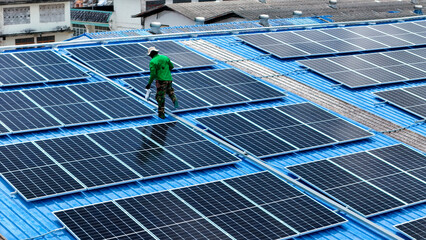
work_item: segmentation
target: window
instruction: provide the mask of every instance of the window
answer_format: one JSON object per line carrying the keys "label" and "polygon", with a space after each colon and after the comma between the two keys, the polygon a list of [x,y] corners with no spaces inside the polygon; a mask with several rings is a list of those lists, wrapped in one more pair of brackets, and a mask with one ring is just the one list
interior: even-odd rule
{"label": "window", "polygon": [[30,7],[10,7],[8,8],[4,8],[3,11],[4,25],[10,25],[25,24],[29,24],[30,22]]}
{"label": "window", "polygon": [[37,43],[44,43],[55,42],[55,36],[40,36],[42,37],[37,37]]}
{"label": "window", "polygon": [[15,45],[21,45],[32,44],[36,43],[34,41],[34,37],[29,37],[31,38],[27,38],[15,39]]}
{"label": "window", "polygon": [[48,5],[40,5],[40,23],[57,22],[64,22],[65,20],[65,5],[63,4],[52,4]]}
{"label": "window", "polygon": [[191,2],[191,0],[173,0],[173,3],[184,3]]}
{"label": "window", "polygon": [[110,28],[109,27],[95,26],[95,32],[105,32],[110,31]]}
{"label": "window", "polygon": [[81,24],[72,24],[72,27],[74,32],[73,36],[78,36],[82,34],[86,33],[86,29],[85,25]]}
{"label": "window", "polygon": [[150,10],[157,7],[165,4],[165,0],[155,0],[153,1],[146,1],[146,11]]}

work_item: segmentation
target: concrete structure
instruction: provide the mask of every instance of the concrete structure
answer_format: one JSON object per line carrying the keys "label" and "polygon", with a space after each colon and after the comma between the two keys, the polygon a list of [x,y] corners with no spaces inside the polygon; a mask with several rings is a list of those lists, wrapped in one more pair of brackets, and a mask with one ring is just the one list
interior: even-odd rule
{"label": "concrete structure", "polygon": [[19,45],[37,43],[53,42],[66,40],[72,36],[70,16],[70,1],[60,0],[30,1],[10,1],[4,0],[0,2],[0,45]]}
{"label": "concrete structure", "polygon": [[168,4],[143,12],[133,17],[141,17],[142,26],[147,29],[152,21],[160,22],[165,26],[174,26],[191,25],[195,24],[194,17],[205,17],[205,24],[216,23],[257,20],[260,14],[266,14],[270,16],[270,19],[280,19],[293,17],[294,11],[302,11],[304,17],[321,16],[326,16],[331,15],[334,21],[355,21],[371,19],[381,19],[413,16],[417,15],[413,12],[413,4],[408,0],[386,0],[378,2],[371,0],[365,0],[353,1],[345,0],[339,1],[337,9],[330,7],[329,1],[323,1],[320,4],[318,0],[302,0],[298,1],[284,0],[268,0],[264,3],[257,0],[239,0],[241,1],[207,2],[172,4]]}

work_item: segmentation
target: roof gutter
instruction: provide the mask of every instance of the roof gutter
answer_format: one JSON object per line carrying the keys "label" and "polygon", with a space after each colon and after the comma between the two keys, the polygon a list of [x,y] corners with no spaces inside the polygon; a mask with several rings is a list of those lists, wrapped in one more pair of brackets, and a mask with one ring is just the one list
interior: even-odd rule
{"label": "roof gutter", "polygon": [[[166,109],[166,113],[177,120],[190,126],[195,130],[203,134],[217,142],[220,145],[227,147],[246,159],[253,164],[261,167],[266,170],[268,170],[280,177],[287,182],[298,187],[299,188],[332,206],[369,227],[373,231],[388,239],[399,240],[405,240],[394,233],[371,221],[359,214],[353,211],[320,193],[303,184],[257,158],[245,152],[244,152],[230,144],[201,128],[171,112]],[[118,83],[106,77],[96,70],[87,67],[68,56],[63,56],[76,64],[89,70],[96,74],[105,80],[108,81],[132,95],[151,105],[154,109],[158,108],[156,104],[135,93],[129,89],[122,86]]]}
{"label": "roof gutter", "polygon": [[[131,40],[151,41],[170,38],[195,37],[218,35],[236,34],[258,32],[268,32],[280,30],[289,30],[318,28],[329,27],[338,27],[354,25],[364,25],[380,23],[388,23],[401,22],[409,20],[426,20],[426,15],[421,16],[408,17],[400,18],[384,19],[364,21],[340,22],[316,24],[282,26],[264,27],[240,29],[222,30],[195,32],[176,33],[166,34],[133,36],[110,38],[81,40],[69,42],[59,42],[39,44],[34,44],[24,45],[27,47],[43,47],[52,48],[70,45],[99,44],[102,43],[126,41]],[[9,46],[4,46],[0,47],[0,52],[8,50],[13,50],[18,47],[14,45]]]}

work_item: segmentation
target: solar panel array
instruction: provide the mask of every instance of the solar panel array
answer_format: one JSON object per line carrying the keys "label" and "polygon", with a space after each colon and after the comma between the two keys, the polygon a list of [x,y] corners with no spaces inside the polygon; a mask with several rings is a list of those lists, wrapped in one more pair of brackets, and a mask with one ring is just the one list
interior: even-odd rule
{"label": "solar panel array", "polygon": [[426,26],[421,22],[415,22],[352,27],[295,31],[290,31],[274,33],[242,35],[238,37],[243,41],[260,49],[270,53],[280,58],[293,58],[306,56],[310,56],[362,51],[389,48],[395,48],[409,46],[424,45],[426,41]]}
{"label": "solar panel array", "polygon": [[161,42],[125,44],[72,48],[65,49],[69,52],[76,58],[90,67],[107,76],[111,76],[149,72],[149,63],[151,59],[147,54],[147,50],[150,46],[154,46],[160,50],[160,54],[167,55],[171,60],[174,65],[175,69],[179,69],[210,66],[216,64],[208,59],[207,59],[172,41],[163,41]]}
{"label": "solar panel array", "polygon": [[143,103],[128,95],[123,91],[108,82],[97,82],[66,86],[6,92],[0,93],[0,134],[16,133],[37,130],[47,129],[65,126],[71,126],[105,121],[126,119],[146,116],[155,114],[152,110],[142,104]]}
{"label": "solar panel array", "polygon": [[122,199],[55,212],[54,214],[77,239],[219,239],[286,239],[342,224],[346,220],[268,172],[263,172],[234,178],[187,187]]}
{"label": "solar panel array", "polygon": [[310,149],[344,142],[367,138],[373,135],[373,134],[317,107],[309,103],[302,103],[270,108],[268,108],[197,118],[198,121],[230,142],[253,154],[258,157],[268,157],[276,155]]}
{"label": "solar panel array", "polygon": [[418,240],[426,239],[426,230],[425,225],[426,227],[426,217],[422,218],[394,226],[405,234],[413,239]]}
{"label": "solar panel array", "polygon": [[367,217],[411,205],[424,202],[426,199],[426,156],[403,145],[395,145],[387,147],[380,148],[348,155],[287,167],[291,171],[302,178],[303,180],[343,203]]}
{"label": "solar panel array", "polygon": [[426,120],[426,86],[417,86],[415,87],[402,88],[398,89],[385,91],[375,92],[374,94],[378,97],[386,101],[420,117]]}
{"label": "solar panel array", "polygon": [[224,150],[183,125],[175,122],[156,125],[72,136],[0,146],[0,172],[4,179],[12,185],[26,201],[31,201],[86,190],[139,180],[229,164],[240,161],[240,159]]}
{"label": "solar panel array", "polygon": [[0,86],[9,86],[30,84],[37,83],[57,81],[82,79],[90,77],[88,75],[71,64],[52,51],[34,51],[30,52],[24,52],[9,54],[0,54]]}
{"label": "solar panel array", "polygon": [[[266,100],[284,98],[285,94],[253,78],[234,69],[222,69],[218,70],[210,70],[204,71],[173,74],[173,86],[179,102],[179,108],[175,110],[170,101],[166,101],[166,107],[173,110],[175,112],[206,108],[210,107]],[[139,77],[141,78],[121,79],[126,83],[134,88],[141,93],[145,93],[145,87],[149,80],[149,77]],[[155,87],[153,87],[154,92],[151,99],[155,102]]]}
{"label": "solar panel array", "polygon": [[408,81],[421,80],[426,78],[426,48],[418,48],[418,49],[394,51],[395,52],[373,53],[358,55],[326,58],[320,59],[303,60],[298,62],[320,74],[351,88],[355,88],[385,84]]}

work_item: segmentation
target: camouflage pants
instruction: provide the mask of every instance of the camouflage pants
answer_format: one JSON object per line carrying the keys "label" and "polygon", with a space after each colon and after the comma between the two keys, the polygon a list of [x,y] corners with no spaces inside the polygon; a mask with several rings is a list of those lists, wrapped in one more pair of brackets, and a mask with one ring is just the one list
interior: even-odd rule
{"label": "camouflage pants", "polygon": [[172,81],[167,81],[157,80],[156,83],[157,92],[155,97],[158,105],[158,113],[160,114],[164,114],[165,110],[165,94],[167,93],[173,102],[174,103],[177,99],[174,93],[174,90],[172,86]]}

